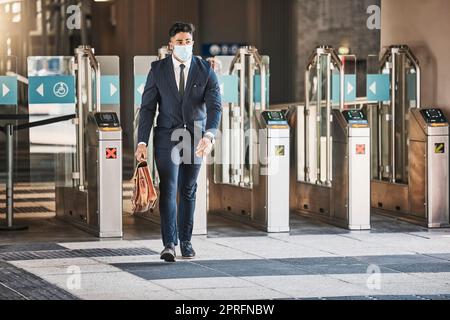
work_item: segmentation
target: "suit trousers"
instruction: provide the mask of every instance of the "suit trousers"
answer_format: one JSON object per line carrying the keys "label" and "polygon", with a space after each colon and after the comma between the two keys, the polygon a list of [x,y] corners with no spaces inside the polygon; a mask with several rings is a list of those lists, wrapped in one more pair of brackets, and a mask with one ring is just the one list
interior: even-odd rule
{"label": "suit trousers", "polygon": [[202,163],[202,159],[195,156],[195,151],[200,139],[194,140],[193,134],[186,130],[178,130],[182,133],[175,136],[176,141],[172,141],[172,130],[161,128],[155,128],[154,144],[155,146],[155,158],[160,180],[160,184],[159,188],[160,192],[159,206],[161,222],[161,228],[162,238],[164,246],[171,244],[178,246],[178,240],[182,241],[191,241],[193,229],[198,177]]}

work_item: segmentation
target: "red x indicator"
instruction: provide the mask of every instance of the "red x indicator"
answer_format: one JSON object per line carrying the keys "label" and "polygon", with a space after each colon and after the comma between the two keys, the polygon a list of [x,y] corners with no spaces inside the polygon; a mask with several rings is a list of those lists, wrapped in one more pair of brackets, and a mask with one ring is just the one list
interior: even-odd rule
{"label": "red x indicator", "polygon": [[360,144],[356,145],[356,154],[360,155],[364,155],[366,152],[366,145],[364,144]]}
{"label": "red x indicator", "polygon": [[107,148],[106,151],[106,159],[117,159],[118,157],[117,148]]}

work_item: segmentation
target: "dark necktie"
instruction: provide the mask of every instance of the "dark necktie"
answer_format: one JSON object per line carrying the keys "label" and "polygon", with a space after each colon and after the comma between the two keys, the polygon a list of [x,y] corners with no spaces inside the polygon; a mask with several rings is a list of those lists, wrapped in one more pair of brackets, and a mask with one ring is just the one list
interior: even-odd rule
{"label": "dark necktie", "polygon": [[185,75],[184,70],[186,66],[183,64],[181,64],[180,67],[180,78],[179,87],[179,91],[181,98],[183,98],[185,93]]}

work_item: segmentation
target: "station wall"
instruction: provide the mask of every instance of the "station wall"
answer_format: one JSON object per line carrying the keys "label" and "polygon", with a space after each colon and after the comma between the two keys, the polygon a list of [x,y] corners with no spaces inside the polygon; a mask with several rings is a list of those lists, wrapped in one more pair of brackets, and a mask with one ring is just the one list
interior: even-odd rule
{"label": "station wall", "polygon": [[450,0],[382,0],[381,31],[381,46],[400,43],[409,45],[419,60],[423,74],[422,83],[422,105],[439,107],[446,110],[447,116],[450,116],[450,61],[449,57],[450,49]]}

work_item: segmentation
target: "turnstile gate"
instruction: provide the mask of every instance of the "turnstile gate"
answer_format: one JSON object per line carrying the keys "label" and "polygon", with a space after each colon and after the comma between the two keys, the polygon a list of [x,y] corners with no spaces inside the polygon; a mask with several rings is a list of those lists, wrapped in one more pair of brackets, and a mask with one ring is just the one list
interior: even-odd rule
{"label": "turnstile gate", "polygon": [[449,124],[442,111],[434,108],[422,108],[421,101],[421,70],[418,60],[407,46],[400,45],[390,47],[386,49],[380,62],[379,72],[390,75],[390,100],[379,104],[375,107],[371,106],[368,111],[373,132],[372,141],[374,156],[372,163],[372,189],[371,206],[377,212],[388,214],[415,223],[431,228],[449,226],[449,181],[448,166],[449,162],[448,145]]}
{"label": "turnstile gate", "polygon": [[[283,112],[275,110],[268,110],[268,98],[269,58],[259,54],[257,49],[253,47],[242,47],[238,52],[230,64],[227,81],[236,85],[236,100],[232,96],[232,92],[225,92],[227,103],[225,103],[220,128],[221,133],[214,151],[214,162],[208,171],[209,212],[243,222],[268,232],[289,232],[289,135],[290,131],[287,121]],[[224,67],[220,62],[220,57],[216,57],[216,71]]]}
{"label": "turnstile gate", "polygon": [[101,72],[99,63],[90,47],[82,46],[75,50],[76,56],[73,69],[76,73],[76,88],[77,104],[76,111],[77,117],[75,122],[77,135],[76,140],[76,153],[60,156],[56,170],[56,213],[58,217],[99,237],[122,237],[122,161],[123,157],[122,146],[122,131],[118,114],[114,112],[102,112],[101,103]]}
{"label": "turnstile gate", "polygon": [[[320,219],[332,224],[352,230],[361,230],[370,229],[370,130],[367,117],[360,109],[347,109],[344,104],[344,66],[333,48],[326,46],[321,46],[316,49],[312,55],[307,66],[305,76],[305,88],[306,102],[304,106],[296,106],[296,157],[294,161],[297,172],[297,180],[293,185],[291,200],[291,209],[300,214]],[[339,79],[339,103],[332,103],[332,84],[333,72]]]}

